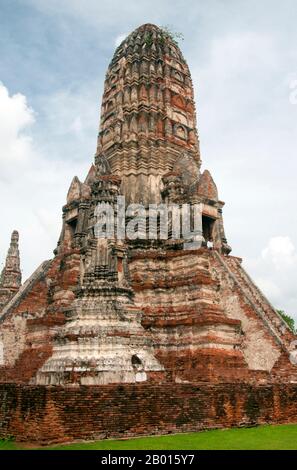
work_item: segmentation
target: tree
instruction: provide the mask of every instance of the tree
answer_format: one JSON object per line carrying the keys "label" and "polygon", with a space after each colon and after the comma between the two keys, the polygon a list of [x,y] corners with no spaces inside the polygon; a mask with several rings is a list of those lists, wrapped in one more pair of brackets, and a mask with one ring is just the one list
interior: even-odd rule
{"label": "tree", "polygon": [[277,310],[277,311],[279,314],[287,324],[294,333],[296,332],[295,327],[295,322],[293,318],[288,315],[282,310]]}

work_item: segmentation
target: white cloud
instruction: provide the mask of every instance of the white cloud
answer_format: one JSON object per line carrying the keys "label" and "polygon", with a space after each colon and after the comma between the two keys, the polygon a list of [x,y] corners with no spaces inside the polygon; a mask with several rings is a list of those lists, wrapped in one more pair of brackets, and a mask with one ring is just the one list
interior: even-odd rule
{"label": "white cloud", "polygon": [[284,310],[291,315],[297,320],[297,288],[296,284],[297,276],[297,257],[296,248],[289,236],[274,236],[269,239],[264,249],[259,253],[257,257],[246,259],[244,263],[258,285],[271,302],[277,308]]}
{"label": "white cloud", "polygon": [[35,119],[33,110],[29,107],[25,96],[20,93],[10,96],[6,87],[0,82],[0,151],[1,177],[5,176],[6,172],[9,168],[15,169],[15,165],[23,164],[29,160],[33,153],[32,140],[28,132],[29,128],[34,123]]}
{"label": "white cloud", "polygon": [[[204,141],[209,133],[216,128],[222,133],[232,127],[237,129],[242,122],[246,123],[247,118],[252,118],[251,125],[256,125],[261,115],[266,112],[266,107],[272,100],[269,77],[273,75],[279,63],[279,51],[275,40],[271,35],[257,32],[245,31],[229,33],[215,38],[208,44],[209,52],[204,64],[196,64],[192,69],[192,73],[195,89],[199,91],[198,99],[200,103],[199,114],[202,120]],[[233,144],[240,143],[240,136],[237,137]],[[238,159],[237,155],[232,154],[234,158]]]}
{"label": "white cloud", "polygon": [[278,236],[270,239],[268,244],[266,248],[262,252],[262,256],[263,260],[272,262],[277,270],[286,269],[292,266],[297,267],[297,256],[295,247],[291,240],[288,236]]}
{"label": "white cloud", "polygon": [[38,124],[38,132],[39,144],[43,147],[44,151],[51,154],[51,158],[58,160],[84,161],[90,164],[96,149],[96,141],[97,137],[100,108],[101,91],[97,80],[91,80],[76,87],[58,90],[47,96],[43,96],[39,101],[41,120]]}
{"label": "white cloud", "polygon": [[[22,94],[10,95],[6,87],[1,83],[0,90],[0,178],[1,182],[0,187],[0,216],[3,223],[0,236],[0,268],[4,261],[9,243],[11,232],[16,228],[20,233],[21,263],[25,280],[44,259],[52,258],[52,252],[56,245],[61,227],[61,207],[65,204],[67,189],[75,173],[83,179],[91,162],[91,155],[81,159],[72,160],[71,148],[85,147],[87,130],[81,123],[88,125],[84,115],[89,107],[85,101],[83,106],[66,94],[68,100],[62,95],[65,100],[56,101],[57,97],[49,97],[44,104],[47,108],[49,113],[56,121],[55,134],[48,124],[42,134],[42,139],[36,137],[35,131],[38,124],[38,117],[28,105],[26,97]],[[50,152],[49,140],[56,139],[57,135],[67,139],[71,144],[67,158],[63,158],[65,147],[61,146],[60,152]],[[57,111],[60,102],[60,115]]]}

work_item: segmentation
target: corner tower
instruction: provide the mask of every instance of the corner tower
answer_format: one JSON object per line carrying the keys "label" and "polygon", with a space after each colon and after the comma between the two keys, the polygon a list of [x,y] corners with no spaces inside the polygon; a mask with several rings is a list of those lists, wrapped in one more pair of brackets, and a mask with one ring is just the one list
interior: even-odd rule
{"label": "corner tower", "polygon": [[5,265],[2,271],[0,278],[0,311],[18,291],[21,286],[21,279],[22,279],[20,267],[19,241],[19,235],[17,231],[12,232],[10,245],[6,259]]}

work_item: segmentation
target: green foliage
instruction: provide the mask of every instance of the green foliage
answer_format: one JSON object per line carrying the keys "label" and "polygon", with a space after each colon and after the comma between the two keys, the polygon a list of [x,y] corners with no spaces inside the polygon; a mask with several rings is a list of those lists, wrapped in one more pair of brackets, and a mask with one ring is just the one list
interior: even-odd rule
{"label": "green foliage", "polygon": [[145,43],[148,48],[150,48],[152,46],[153,42],[153,36],[152,32],[150,32],[146,34],[144,38]]}
{"label": "green foliage", "polygon": [[[170,435],[147,437],[143,437],[134,439],[112,440],[93,441],[54,446],[43,448],[47,450],[133,450],[141,449],[144,450],[207,450],[297,450],[297,424],[290,424],[288,425],[267,425],[257,426],[250,428],[245,428],[218,430],[214,430],[192,433],[185,433]],[[22,447],[11,447],[11,450],[16,449]],[[7,446],[5,450],[10,450]]]}
{"label": "green foliage", "polygon": [[277,311],[279,314],[287,324],[294,333],[296,332],[295,327],[295,322],[293,318],[288,315],[282,310],[277,310]]}
{"label": "green foliage", "polygon": [[14,439],[12,436],[4,439],[0,439],[0,450],[17,450],[17,447],[14,441]]}
{"label": "green foliage", "polygon": [[162,32],[161,39],[161,40],[164,44],[168,39],[172,41],[177,47],[178,45],[178,41],[183,40],[184,40],[184,37],[182,33],[180,32],[174,31],[170,26],[166,25],[167,26],[161,26],[160,28]]}
{"label": "green foliage", "polygon": [[[168,41],[170,40],[172,42],[177,46],[178,46],[178,41],[180,40],[184,40],[184,35],[180,32],[173,31],[169,26],[163,26],[161,27],[160,28],[161,32],[160,37],[160,41],[163,45]],[[144,38],[144,42],[147,48],[151,47],[153,43],[153,33],[150,31],[145,34]]]}
{"label": "green foliage", "polygon": [[[161,33],[160,42],[164,45],[167,41],[171,41],[172,42],[177,46],[178,46],[178,41],[182,41],[185,39],[184,38],[183,34],[176,31],[171,30],[168,26],[161,26],[160,29],[161,29]],[[147,48],[151,47],[153,43],[153,34],[150,30],[144,37],[144,42]]]}

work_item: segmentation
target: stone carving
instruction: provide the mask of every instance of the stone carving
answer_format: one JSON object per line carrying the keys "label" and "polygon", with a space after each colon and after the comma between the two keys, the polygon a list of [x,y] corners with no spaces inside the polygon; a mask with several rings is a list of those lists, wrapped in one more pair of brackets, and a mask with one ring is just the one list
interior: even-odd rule
{"label": "stone carving", "polygon": [[21,286],[21,281],[20,258],[18,242],[19,242],[19,235],[17,231],[13,231],[11,238],[11,241],[6,260],[5,265],[2,271],[0,278],[0,311],[8,302],[18,291]]}
{"label": "stone carving", "polygon": [[185,152],[175,161],[172,171],[181,175],[182,180],[185,187],[190,187],[198,183],[199,176],[199,167],[197,163],[193,158],[193,157]]}
{"label": "stone carving", "polygon": [[98,176],[103,176],[111,174],[111,168],[109,163],[105,156],[101,154],[97,157],[96,162],[97,172]]}

